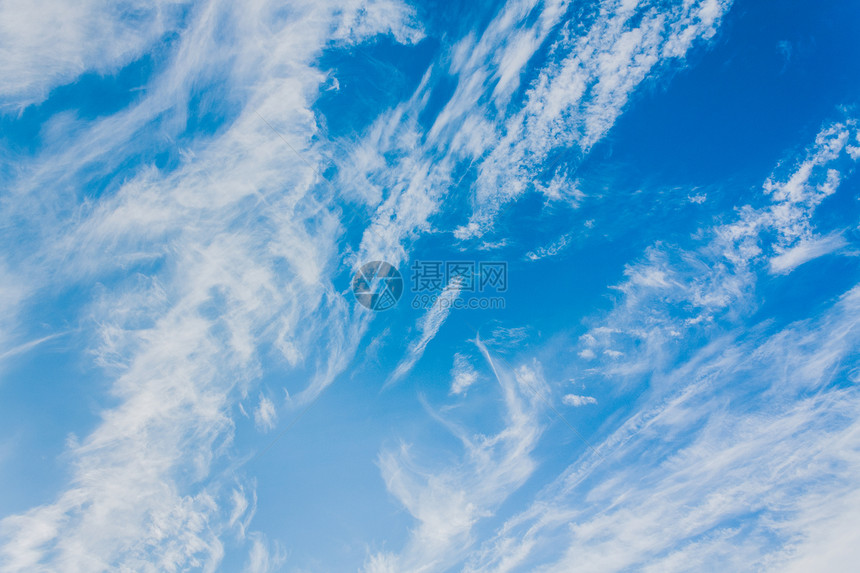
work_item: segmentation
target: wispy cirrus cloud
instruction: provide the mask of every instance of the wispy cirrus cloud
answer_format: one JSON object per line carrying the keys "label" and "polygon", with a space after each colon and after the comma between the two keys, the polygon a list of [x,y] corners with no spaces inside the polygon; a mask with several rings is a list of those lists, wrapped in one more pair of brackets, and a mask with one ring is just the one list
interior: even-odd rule
{"label": "wispy cirrus cloud", "polygon": [[[211,473],[217,460],[228,453],[235,427],[231,407],[248,395],[263,369],[262,344],[283,350],[282,368],[314,367],[299,402],[316,396],[348,362],[364,327],[330,282],[341,259],[338,244],[343,229],[331,191],[320,185],[312,165],[320,158],[310,147],[317,127],[310,107],[326,74],[315,68],[315,59],[327,46],[358,41],[381,32],[409,41],[420,37],[408,8],[398,3],[355,2],[293,4],[285,13],[276,3],[258,2],[234,8],[217,2],[198,4],[188,10],[176,44],[148,84],[144,96],[112,115],[90,119],[60,117],[34,156],[26,158],[8,178],[3,200],[3,241],[18,246],[9,274],[29,277],[32,287],[12,302],[26,305],[28,296],[80,284],[91,301],[70,319],[82,324],[98,362],[110,378],[111,403],[88,434],[69,442],[70,480],[56,498],[0,521],[0,564],[7,571],[216,570],[226,553],[222,537],[241,525],[242,539],[251,539],[249,570],[270,570],[283,560],[249,534],[247,520],[231,511],[233,478]],[[44,73],[42,86],[22,76],[11,94],[24,106],[51,82],[68,82],[73,73],[45,56],[49,50],[74,59],[51,43],[51,35],[35,34],[24,58]],[[201,84],[227,96],[227,121],[214,133],[185,134],[189,100]],[[142,148],[154,145],[173,149],[176,163],[162,169],[148,164],[122,172],[121,179],[105,185],[103,178],[124,161],[134,165]],[[134,50],[125,50],[115,58],[105,49],[105,67],[83,58],[83,69],[102,72],[126,62]],[[264,116],[302,152],[298,159],[258,116]],[[273,402],[256,411],[263,426],[275,423]],[[124,31],[125,21],[106,28],[105,42]],[[104,5],[97,18],[67,30],[77,35],[103,17]],[[97,198],[86,194],[87,185],[107,186]],[[90,49],[100,51],[98,43],[80,41]]]}
{"label": "wispy cirrus cloud", "polygon": [[489,516],[514,491],[520,487],[535,469],[536,464],[531,455],[543,429],[538,419],[541,408],[534,391],[545,386],[540,370],[526,364],[513,370],[493,356],[481,340],[476,338],[476,344],[499,384],[505,408],[503,429],[494,435],[471,435],[456,425],[440,419],[459,441],[464,450],[461,464],[438,471],[423,469],[414,458],[408,445],[402,444],[398,450],[383,450],[379,457],[379,464],[387,488],[418,522],[401,552],[380,552],[370,556],[363,570],[375,573],[445,570],[457,563],[474,542],[472,530],[478,521]]}
{"label": "wispy cirrus cloud", "polygon": [[[759,273],[788,273],[800,264],[835,251],[844,246],[841,230],[819,234],[812,221],[816,208],[836,191],[840,180],[854,171],[856,159],[850,152],[850,143],[857,135],[856,121],[850,118],[824,127],[801,159],[781,166],[778,171],[790,170],[781,176],[775,173],[763,185],[764,198],[770,201],[757,208],[747,205],[740,208],[736,220],[708,230],[697,252],[662,244],[649,247],[643,261],[627,266],[625,282],[615,288],[625,297],[605,321],[581,337],[579,353],[585,358],[605,357],[592,363],[601,363],[605,374],[620,380],[633,378],[672,362],[674,355],[668,349],[676,347],[692,329],[708,329],[719,323],[731,325],[751,315],[756,308],[755,289]],[[667,307],[674,307],[671,321],[667,317]]]}
{"label": "wispy cirrus cloud", "polygon": [[419,336],[409,343],[405,355],[397,365],[386,382],[386,386],[396,383],[409,373],[422,356],[428,344],[437,334],[447,318],[460,295],[460,280],[457,278],[446,286],[420,320],[418,324]]}
{"label": "wispy cirrus cloud", "polygon": [[[463,241],[488,233],[498,210],[530,189],[531,182],[550,200],[581,201],[582,195],[561,171],[545,167],[551,153],[572,153],[573,162],[605,135],[637,87],[663,64],[682,58],[697,40],[712,38],[731,2],[714,0],[691,2],[601,2],[594,10],[562,1],[519,0],[507,3],[482,32],[469,35],[452,47],[449,58],[429,69],[412,98],[379,117],[361,140],[351,143],[352,152],[341,165],[339,182],[375,209],[372,225],[364,235],[361,251],[367,261],[384,256],[394,264],[404,259],[403,243],[430,229],[429,221],[454,194],[468,192],[473,209],[469,222],[452,230]],[[418,120],[439,80],[444,77],[454,78],[457,86],[427,131]],[[532,61],[541,48],[548,48],[548,60]],[[528,85],[518,89],[521,79],[535,76]]]}
{"label": "wispy cirrus cloud", "polygon": [[89,0],[72,4],[50,0],[23,1],[13,0],[0,5],[0,73],[5,78],[0,91],[0,112],[19,112],[28,106],[42,102],[53,88],[70,82],[85,72],[105,74],[116,72],[123,66],[140,57],[168,33],[178,31],[192,3],[179,0],[153,2]]}
{"label": "wispy cirrus cloud", "polygon": [[[730,338],[720,339],[669,371],[654,374],[670,392],[660,392],[597,447],[606,460],[602,465],[580,459],[543,490],[530,508],[508,520],[495,538],[473,555],[469,571],[619,571],[635,567],[650,571],[717,570],[787,570],[811,558],[818,527],[833,528],[851,512],[857,492],[849,477],[857,469],[856,412],[860,402],[855,388],[829,384],[858,343],[858,291],[848,292],[820,321],[802,321],[767,338],[742,341]],[[848,563],[852,544],[834,544],[828,557],[836,564]]]}
{"label": "wispy cirrus cloud", "polygon": [[[499,136],[481,160],[475,185],[475,210],[469,222],[457,230],[458,237],[466,238],[487,233],[498,210],[528,190],[531,182],[547,172],[556,189],[563,184],[558,179],[560,171],[554,171],[546,164],[552,152],[566,151],[573,154],[573,160],[585,153],[609,131],[636,88],[659,66],[685,55],[695,41],[713,37],[731,2],[712,0],[696,2],[624,2],[613,0],[601,3],[594,14],[586,14],[563,23],[564,32],[549,50],[559,58],[543,68],[527,92],[520,111],[499,125]],[[578,33],[583,19],[588,23],[585,35]],[[571,181],[565,186],[576,189]]]}
{"label": "wispy cirrus cloud", "polygon": [[[730,1],[644,3],[608,1],[599,4],[592,13],[562,0],[542,3],[520,0],[506,4],[480,35],[469,35],[452,48],[447,72],[458,80],[455,90],[426,133],[417,119],[426,106],[441,70],[430,68],[412,97],[378,119],[344,162],[339,180],[376,210],[371,224],[364,234],[358,257],[362,260],[382,259],[397,264],[406,258],[405,245],[430,229],[429,222],[473,168],[477,174],[469,184],[474,211],[469,223],[451,231],[462,240],[486,234],[500,208],[526,191],[528,182],[536,181],[549,200],[581,201],[582,193],[555,173],[546,184],[540,184],[545,162],[552,151],[568,151],[572,147],[584,154],[609,130],[633,91],[659,64],[683,57],[696,40],[713,37]],[[388,382],[397,380],[408,372],[448,315],[436,311]],[[537,76],[519,101],[512,98],[535,52],[550,42],[549,61],[536,65]],[[534,260],[558,254],[570,239],[563,237],[556,243],[526,255]]]}
{"label": "wispy cirrus cloud", "polygon": [[[312,103],[331,73],[317,68],[317,57],[328,46],[350,46],[380,32],[407,43],[422,37],[409,8],[395,1],[293,2],[287,12],[277,2],[255,2],[235,8],[216,2],[137,13],[130,3],[112,12],[100,4],[82,5],[61,31],[60,46],[75,42],[109,12],[99,41],[57,52],[50,35],[31,34],[22,45],[39,41],[10,64],[11,83],[0,104],[14,110],[44,99],[51,87],[69,82],[83,71],[108,72],[137,58],[151,42],[178,29],[176,44],[139,99],[106,118],[83,119],[66,112],[48,120],[38,154],[4,172],[2,240],[25,245],[9,264],[9,276],[27,277],[28,290],[0,293],[16,309],[39,290],[103,282],[78,320],[86,324],[97,361],[110,374],[112,407],[103,411],[95,429],[68,447],[73,469],[69,485],[53,500],[1,521],[3,565],[13,571],[218,568],[226,550],[221,538],[233,531],[249,543],[248,571],[275,569],[284,557],[278,546],[249,531],[253,492],[211,474],[219,459],[227,455],[234,430],[232,407],[252,394],[262,373],[274,369],[302,380],[289,405],[304,405],[318,396],[349,363],[370,320],[345,302],[333,284],[343,259],[341,240],[348,220],[339,192],[318,179],[326,150]],[[660,3],[605,2],[578,27],[570,2],[508,2],[486,28],[457,43],[450,54],[432,66],[412,98],[382,115],[350,149],[338,180],[372,212],[372,221],[350,262],[383,258],[397,264],[408,257],[409,243],[431,227],[429,221],[463,180],[474,193],[474,215],[458,234],[465,238],[486,233],[501,206],[519,196],[553,152],[578,146],[584,153],[607,132],[632,92],[660,63],[681,57],[697,39],[710,37],[729,4],[712,1]],[[535,468],[531,454],[541,430],[532,398],[522,390],[543,382],[528,366],[509,373],[481,347],[501,386],[506,409],[504,430],[490,437],[461,434],[466,470],[425,471],[403,451],[382,453],[379,462],[390,488],[419,523],[402,553],[378,553],[367,562],[369,570],[406,570],[457,562],[472,544],[472,527],[521,485]],[[391,377],[402,378],[412,369],[449,314],[435,307],[419,323],[420,333]],[[194,100],[204,92],[224,104],[212,108],[225,119],[212,133],[187,133]],[[417,121],[440,77],[449,74],[457,80],[454,94],[429,129]],[[167,167],[156,167],[153,159],[113,180],[110,173],[138,161],[152,148],[169,148]],[[551,200],[580,200],[559,175],[541,188]],[[260,401],[257,414],[264,427],[275,423],[275,403]],[[541,46],[551,49],[548,63],[528,68]],[[6,4],[16,11],[6,22],[30,18],[22,4]],[[653,273],[641,280],[669,284]],[[302,156],[282,147],[279,134]],[[507,177],[512,186],[491,188]],[[38,26],[56,28],[47,17]]]}
{"label": "wispy cirrus cloud", "polygon": [[816,258],[833,253],[846,246],[848,243],[841,233],[832,233],[826,236],[802,239],[795,245],[775,256],[770,259],[770,266],[771,272],[779,274],[788,274],[797,267]]}
{"label": "wispy cirrus cloud", "polygon": [[[699,232],[695,247],[686,249],[660,243],[649,248],[643,260],[628,266],[616,306],[583,336],[578,349],[583,375],[593,385],[609,385],[612,398],[643,392],[640,406],[542,489],[525,509],[507,518],[490,537],[478,541],[466,533],[494,513],[480,513],[483,489],[474,487],[470,476],[481,472],[459,463],[431,473],[423,470],[411,447],[383,453],[379,461],[388,488],[416,519],[416,527],[402,553],[379,552],[368,560],[367,571],[442,570],[461,563],[465,571],[619,571],[637,568],[650,571],[721,570],[800,570],[819,560],[842,568],[853,559],[853,540],[827,543],[820,556],[815,545],[855,516],[857,491],[852,479],[858,462],[857,419],[860,398],[849,374],[860,339],[860,291],[851,288],[816,318],[797,321],[773,331],[767,324],[747,325],[758,306],[755,284],[774,270],[774,262],[808,243],[842,235],[816,229],[813,213],[855,168],[851,144],[858,135],[853,118],[827,125],[797,162],[787,161],[764,184],[763,206],[738,208],[736,220]],[[612,401],[571,394],[559,398],[567,405],[613,408]],[[520,485],[499,489],[507,496]],[[811,254],[823,255],[834,250],[822,248]],[[679,342],[697,340],[693,347]]]}
{"label": "wispy cirrus cloud", "polygon": [[[756,309],[755,280],[771,272],[774,253],[783,253],[816,234],[811,215],[820,202],[837,190],[835,183],[852,171],[855,158],[845,144],[856,136],[853,119],[826,126],[803,158],[785,176],[769,178],[763,189],[774,199],[768,206],[740,209],[737,221],[713,228],[698,251],[677,250],[661,244],[650,249],[644,262],[629,266],[617,306],[581,339],[584,374],[611,386],[623,397],[633,384],[648,400],[596,446],[600,459],[587,452],[538,493],[531,506],[513,516],[467,560],[467,571],[617,571],[638,568],[649,571],[723,570],[800,570],[819,560],[841,568],[853,558],[853,541],[828,544],[819,555],[815,546],[821,531],[833,531],[855,515],[857,490],[851,479],[858,461],[856,412],[860,399],[848,376],[860,339],[860,290],[851,288],[816,318],[797,321],[771,333],[765,325],[742,327]],[[677,344],[681,340],[699,340],[694,352]]]}
{"label": "wispy cirrus cloud", "polygon": [[284,551],[276,545],[272,548],[270,548],[265,538],[262,534],[256,533],[252,539],[252,547],[249,554],[249,559],[247,564],[243,570],[243,573],[269,573],[279,570],[286,560],[286,555]]}

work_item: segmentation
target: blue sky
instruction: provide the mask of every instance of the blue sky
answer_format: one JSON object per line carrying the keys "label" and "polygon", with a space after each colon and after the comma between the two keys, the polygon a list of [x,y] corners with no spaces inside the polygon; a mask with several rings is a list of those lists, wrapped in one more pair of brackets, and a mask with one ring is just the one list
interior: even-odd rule
{"label": "blue sky", "polygon": [[[858,5],[839,1],[654,0],[459,2],[390,0],[78,2],[40,0],[0,5],[0,558],[1,571],[477,572],[742,571],[850,571],[860,558],[856,524],[860,516],[860,331],[858,163],[860,159]],[[461,293],[456,280],[423,305],[411,271],[416,261],[505,262],[507,289]],[[353,273],[369,261],[386,261],[401,270],[406,288],[396,307],[377,313],[359,304],[351,289]],[[452,308],[490,297],[502,303],[492,308]]]}

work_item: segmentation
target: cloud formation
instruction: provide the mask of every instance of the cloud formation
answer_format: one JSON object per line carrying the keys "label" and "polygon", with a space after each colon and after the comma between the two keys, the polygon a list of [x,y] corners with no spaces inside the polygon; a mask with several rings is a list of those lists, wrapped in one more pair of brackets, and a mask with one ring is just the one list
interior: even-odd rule
{"label": "cloud formation", "polygon": [[[8,263],[11,276],[27,277],[32,288],[26,293],[5,293],[1,303],[27,304],[27,295],[79,284],[92,299],[81,315],[69,317],[83,325],[94,356],[110,380],[111,407],[103,410],[92,431],[69,445],[70,480],[56,498],[0,522],[0,562],[5,571],[217,570],[225,552],[222,537],[240,522],[228,515],[232,477],[210,473],[217,460],[228,452],[235,428],[231,408],[252,389],[270,358],[259,351],[266,344],[283,350],[283,368],[323,362],[297,401],[312,399],[347,363],[364,327],[331,284],[331,268],[338,264],[341,223],[330,192],[320,194],[313,164],[320,160],[309,144],[317,130],[311,106],[325,75],[313,66],[320,52],[336,42],[346,45],[383,32],[408,42],[419,37],[408,8],[394,2],[298,3],[285,13],[275,3],[257,2],[234,8],[218,2],[202,3],[182,12],[180,37],[140,98],[113,115],[88,119],[58,117],[38,153],[22,162],[7,180],[9,191],[3,198],[3,239],[23,246]],[[49,14],[31,19],[26,14],[42,8],[5,3],[3,11],[18,10],[3,26],[36,25],[54,27],[91,52],[57,49],[54,35],[23,27],[31,39],[16,46],[23,51],[11,71],[4,102],[21,107],[42,100],[47,89],[87,72],[104,73],[124,64],[173,25],[160,19],[172,13],[155,5],[137,14],[129,3],[111,8],[95,2],[55,13],[76,12],[65,27],[55,27]],[[229,121],[214,134],[185,135],[189,101],[202,85],[225,97]],[[148,163],[126,172],[97,198],[84,191],[123,161],[134,164],[144,146],[162,147],[168,141],[176,164],[162,169]],[[273,405],[264,398],[255,414],[262,428],[275,424]],[[269,562],[254,539],[250,570],[264,570]],[[300,149],[302,159],[288,152],[260,114]],[[96,29],[110,48],[78,39]],[[105,14],[115,14],[117,21],[104,22]]]}

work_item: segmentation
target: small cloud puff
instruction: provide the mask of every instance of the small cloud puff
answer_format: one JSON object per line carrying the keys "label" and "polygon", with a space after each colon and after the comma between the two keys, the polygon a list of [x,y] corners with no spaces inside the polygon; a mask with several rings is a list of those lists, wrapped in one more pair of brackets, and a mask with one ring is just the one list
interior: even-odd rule
{"label": "small cloud puff", "polygon": [[263,432],[267,432],[274,428],[277,420],[277,414],[273,402],[269,399],[261,394],[259,404],[254,414],[255,424],[258,430]]}
{"label": "small cloud puff", "polygon": [[467,357],[457,352],[454,357],[454,364],[451,371],[452,383],[450,393],[458,395],[464,394],[467,389],[477,381],[477,374]]}
{"label": "small cloud puff", "polygon": [[562,400],[565,405],[576,407],[593,404],[597,404],[597,399],[591,396],[576,395],[572,394],[568,394],[563,397]]}

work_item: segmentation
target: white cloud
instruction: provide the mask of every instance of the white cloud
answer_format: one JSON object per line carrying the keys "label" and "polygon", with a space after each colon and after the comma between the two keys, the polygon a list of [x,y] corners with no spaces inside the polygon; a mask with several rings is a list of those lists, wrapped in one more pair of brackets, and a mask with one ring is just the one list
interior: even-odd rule
{"label": "white cloud", "polygon": [[[353,356],[368,320],[352,313],[330,282],[341,261],[338,242],[342,231],[333,196],[304,161],[317,165],[322,152],[312,142],[319,135],[310,104],[329,75],[312,67],[318,53],[332,41],[348,43],[382,31],[404,42],[420,38],[410,10],[394,2],[294,3],[286,16],[277,4],[256,2],[234,9],[214,3],[193,11],[173,61],[148,87],[144,100],[109,118],[89,122],[65,115],[46,130],[46,152],[23,166],[11,189],[5,218],[33,222],[36,246],[32,271],[40,285],[71,281],[87,284],[145,261],[158,261],[162,269],[152,281],[124,280],[98,297],[89,310],[102,338],[96,349],[101,363],[117,375],[113,390],[118,406],[104,412],[104,423],[68,454],[74,461],[74,480],[56,501],[2,521],[3,557],[10,570],[75,570],[142,569],[158,555],[157,569],[217,568],[224,550],[219,539],[225,523],[246,530],[252,513],[245,495],[218,498],[218,485],[202,486],[214,457],[232,437],[231,402],[253,387],[265,365],[257,349],[263,340],[282,351],[286,365],[322,364],[291,402],[305,404],[330,384]],[[351,155],[361,196],[375,216],[355,259],[405,260],[408,241],[427,228],[463,162],[480,158],[475,215],[463,237],[482,233],[500,205],[518,195],[551,150],[575,145],[586,151],[610,128],[636,86],[663,61],[682,56],[695,39],[711,36],[729,3],[712,1],[673,3],[667,15],[630,2],[605,2],[583,38],[571,33],[553,43],[554,58],[533,87],[523,109],[511,118],[503,114],[532,55],[566,17],[567,2],[518,1],[506,4],[481,37],[463,40],[449,62],[459,81],[454,96],[427,135],[415,121],[432,86],[433,69],[413,98],[376,121]],[[380,465],[390,491],[403,502],[419,524],[401,553],[379,553],[368,559],[368,571],[402,571],[455,562],[472,543],[472,527],[526,480],[535,466],[530,454],[540,432],[528,387],[542,380],[529,368],[506,372],[482,349],[502,388],[506,407],[505,429],[491,437],[460,436],[465,452],[462,467],[435,471],[421,469],[406,449],[380,454]],[[109,170],[148,144],[172,142],[183,132],[192,86],[204,84],[237,98],[235,116],[215,137],[188,142],[183,164],[174,171],[149,168],[134,174],[96,200],[78,204],[88,169]],[[655,268],[632,270],[623,293],[633,308],[647,308],[657,289],[672,301],[689,300],[704,314],[715,314],[748,294],[742,273],[695,263],[678,272],[663,252],[649,254]],[[17,107],[38,100],[50,86],[73,78],[68,62],[48,62],[40,79],[19,74],[12,101]],[[449,309],[433,307],[419,324],[420,332],[389,381],[406,376],[444,323]],[[746,231],[763,223],[751,213],[737,228],[723,228],[731,260],[747,261],[758,246]],[[794,213],[806,208],[802,189],[772,219],[781,221],[786,249],[805,236]],[[249,572],[277,567],[279,550],[250,534]],[[633,326],[652,356],[662,356],[666,336],[647,334],[655,317],[645,312]],[[500,569],[526,558],[536,541],[530,538],[500,551]],[[580,355],[598,358],[593,348],[610,353],[618,332],[597,331]],[[86,69],[122,65],[152,35],[118,55],[109,53]],[[302,154],[299,161],[255,114],[259,111]],[[833,191],[836,177],[814,182],[816,197]],[[547,194],[559,197],[566,180],[555,173]],[[262,397],[254,418],[274,424]],[[490,104],[475,112],[473,103],[490,91]],[[393,167],[387,158],[392,150],[405,150]],[[493,187],[493,182],[510,175],[511,187]],[[237,46],[221,46],[225,29]],[[622,360],[615,373],[637,371]],[[41,45],[29,59],[46,58]],[[153,122],[164,127],[153,137]],[[189,480],[173,479],[187,470]],[[500,133],[509,137],[495,148]],[[668,410],[681,419],[686,411]]]}
{"label": "white cloud", "polygon": [[566,394],[562,399],[563,403],[570,406],[577,407],[588,405],[597,404],[596,398],[589,396],[570,394]]}
{"label": "white cloud", "polygon": [[[644,397],[643,406],[596,446],[600,460],[587,451],[541,491],[531,505],[507,521],[467,559],[466,571],[571,571],[804,570],[844,567],[854,557],[857,535],[845,532],[844,524],[858,518],[856,474],[860,469],[858,450],[860,398],[856,387],[838,383],[853,363],[860,321],[860,286],[850,290],[820,316],[791,324],[775,332],[745,324],[755,309],[754,288],[757,275],[769,272],[772,252],[787,252],[815,234],[810,218],[817,204],[836,191],[836,182],[853,168],[842,147],[854,125],[852,121],[824,128],[804,160],[785,178],[771,178],[765,188],[775,202],[760,209],[742,208],[737,221],[713,229],[697,251],[684,251],[660,244],[649,250],[645,262],[629,267],[618,305],[580,340],[588,357],[595,358],[595,350],[625,349],[625,356],[586,365],[578,379],[596,376],[616,388]],[[671,341],[679,337],[703,342],[683,351]]]}
{"label": "white cloud", "polygon": [[544,390],[545,384],[537,370],[524,365],[513,372],[500,365],[478,338],[476,343],[500,385],[505,407],[504,428],[496,435],[470,435],[457,426],[440,419],[461,443],[464,451],[461,463],[439,471],[430,471],[420,467],[409,446],[403,444],[397,451],[385,450],[379,455],[379,464],[387,488],[418,522],[400,553],[386,552],[376,553],[368,558],[364,570],[370,573],[446,570],[453,566],[473,543],[472,530],[476,523],[492,514],[496,507],[523,484],[537,466],[531,455],[542,430],[538,421],[539,403],[534,392]]}
{"label": "white cloud", "polygon": [[285,552],[276,543],[272,544],[267,543],[266,537],[257,531],[252,536],[252,545],[249,554],[248,562],[242,573],[271,573],[279,570],[286,560],[287,556]]}
{"label": "white cloud", "polygon": [[816,258],[835,252],[847,245],[847,242],[840,232],[822,237],[816,237],[809,239],[803,239],[793,247],[770,259],[770,268],[772,273],[781,274],[787,274],[799,266]]}
{"label": "white cloud", "polygon": [[[428,70],[412,97],[378,119],[353,149],[341,170],[341,182],[348,195],[361,198],[375,209],[372,227],[365,231],[358,260],[386,260],[395,264],[405,259],[404,243],[430,229],[429,218],[438,212],[449,191],[474,170],[473,197],[474,212],[469,222],[454,230],[457,238],[466,239],[487,233],[497,210],[532,186],[552,200],[562,199],[576,205],[583,196],[559,168],[542,176],[549,153],[577,149],[582,155],[607,132],[626,104],[629,94],[662,63],[682,57],[696,40],[711,37],[731,2],[712,0],[689,2],[673,1],[657,10],[647,1],[640,6],[606,0],[591,14],[589,10],[565,1],[516,0],[505,4],[479,37],[469,34],[452,48],[447,71],[439,65]],[[456,89],[426,134],[417,119],[429,101],[436,79],[447,73],[457,79]],[[520,76],[540,48],[548,47],[549,61],[536,70],[539,76],[521,100],[512,99]]]}
{"label": "white cloud", "polygon": [[255,424],[260,431],[268,431],[274,428],[277,422],[277,412],[274,403],[265,396],[261,394],[258,406],[254,414]]}
{"label": "white cloud", "polygon": [[418,326],[421,335],[408,345],[405,355],[398,364],[386,382],[386,386],[396,383],[409,373],[422,356],[428,344],[437,334],[447,318],[460,295],[459,281],[448,284],[435,300],[432,306],[421,319]]}
{"label": "white cloud", "polygon": [[[655,448],[668,454],[677,444],[660,442],[661,436],[678,437],[689,427],[695,443],[681,454],[704,466],[683,472],[684,464],[648,469],[651,481],[610,515],[584,516],[575,502],[583,496],[608,500],[614,484],[623,482],[623,466],[601,486],[585,491],[574,489],[595,465],[586,459],[547,490],[546,499],[507,523],[499,536],[469,558],[470,570],[510,570],[536,557],[549,538],[557,541],[569,522],[578,519],[568,553],[554,556],[555,570],[583,569],[583,562],[605,570],[646,563],[653,569],[680,570],[690,563],[708,564],[710,559],[742,566],[761,554],[759,537],[738,538],[738,531],[719,525],[765,491],[743,465],[749,457],[765,457],[778,465],[794,446],[789,439],[830,409],[838,397],[807,405],[808,411],[782,411],[742,424],[740,418],[712,418],[714,380],[722,380],[718,388],[731,387],[743,364],[752,364],[810,337],[802,325],[782,335],[795,337],[792,345],[777,336],[759,348],[731,344],[719,338],[674,371],[667,343],[693,328],[709,328],[716,317],[743,316],[752,309],[753,268],[769,260],[763,253],[793,247],[813,232],[808,222],[816,205],[835,190],[839,179],[834,166],[841,166],[840,141],[851,123],[824,130],[804,163],[782,183],[769,182],[765,189],[775,197],[774,205],[758,210],[743,208],[737,222],[714,229],[709,242],[693,253],[662,246],[650,249],[645,263],[629,267],[626,282],[618,288],[625,300],[606,323],[582,337],[581,357],[596,358],[595,348],[620,363],[601,369],[606,377],[651,375],[656,392],[651,407],[597,447],[605,454],[636,455],[637,448]],[[468,533],[485,514],[466,478],[450,468],[439,473],[419,469],[408,447],[396,453],[386,451],[379,459],[390,490],[402,501],[420,524],[402,553],[377,553],[367,560],[368,571],[401,571],[420,567],[444,567],[462,556],[471,543]],[[795,385],[814,383],[843,356],[850,342],[836,341],[843,346],[795,357]],[[427,315],[422,335],[410,347],[422,351],[441,323]],[[763,383],[783,384],[766,361],[761,363]],[[614,349],[624,335],[632,337],[638,346],[632,353]],[[677,536],[663,539],[648,532],[670,530],[681,519],[682,525]],[[761,240],[763,232],[777,230],[780,238],[769,246]],[[690,315],[678,317],[662,312],[666,308],[684,308]],[[569,395],[567,403],[590,403],[593,398]],[[401,366],[411,367],[419,354],[409,353]],[[823,445],[833,437],[803,434]],[[645,486],[665,481],[667,490],[654,491]],[[726,488],[713,479],[730,471]],[[570,506],[558,506],[558,499],[572,499]],[[836,331],[846,333],[851,316]],[[812,327],[809,332],[833,330],[827,327]],[[702,419],[709,420],[703,431],[697,428]],[[644,508],[641,518],[630,507]],[[745,439],[747,435],[758,436],[754,443]]]}
{"label": "white cloud", "polygon": [[572,235],[570,234],[565,234],[551,244],[537,249],[526,254],[526,258],[533,261],[555,256],[557,255],[566,249],[571,239]]}
{"label": "white cloud", "polygon": [[2,369],[5,358],[13,356],[24,350],[31,348],[32,341],[22,343],[15,338],[18,328],[18,316],[22,310],[22,303],[26,300],[29,288],[28,281],[18,273],[13,271],[6,262],[4,257],[0,254],[0,369]]}
{"label": "white cloud", "polygon": [[[420,37],[412,23],[382,16],[406,17],[412,11],[390,2],[297,2],[285,12],[280,4],[261,1],[235,6],[204,2],[187,13],[180,36],[138,100],[113,115],[83,120],[66,113],[45,130],[45,142],[34,157],[23,158],[9,183],[0,217],[3,241],[15,245],[20,259],[8,263],[33,286],[12,302],[20,309],[39,288],[78,285],[91,300],[78,316],[97,361],[111,381],[109,403],[92,432],[68,448],[69,482],[52,500],[0,522],[0,562],[5,571],[217,570],[225,551],[220,536],[246,519],[226,509],[239,506],[231,493],[239,476],[209,475],[213,460],[229,448],[233,435],[232,405],[255,386],[266,363],[258,349],[265,343],[284,350],[283,367],[314,359],[323,364],[292,402],[307,402],[334,380],[353,354],[367,321],[354,315],[330,281],[340,264],[341,222],[333,191],[320,186],[312,167],[321,157],[311,144],[317,129],[311,106],[327,74],[314,68],[319,53],[333,42],[356,41],[379,32],[406,39]],[[55,34],[39,33],[26,41],[40,43],[9,65],[33,64],[32,75],[9,73],[5,103],[24,106],[44,96],[44,91],[85,71],[110,73],[158,35],[167,23],[150,21],[158,6],[142,11],[138,22],[98,22],[86,14],[69,18],[66,28],[53,24],[53,15],[85,10],[122,11],[131,6],[90,3],[77,8],[4,3],[4,24],[31,35],[34,25],[50,27]],[[201,88],[232,106],[228,121],[214,134],[191,138],[185,133],[189,98]],[[95,198],[88,188],[122,164],[134,163],[142,149],[172,147],[179,140],[186,148],[176,168],[127,168]],[[270,121],[303,155],[297,159],[256,113]],[[253,547],[250,568],[272,566],[259,544]],[[275,421],[263,399],[254,416],[265,426]],[[66,49],[58,34],[86,46],[86,54]],[[30,10],[44,13],[29,27],[20,23]],[[146,33],[128,32],[131,25],[141,25]],[[0,286],[0,305],[11,299]],[[118,42],[108,50],[101,42]]]}
{"label": "white cloud", "polygon": [[824,127],[799,163],[785,162],[794,169],[783,176],[773,175],[764,183],[764,193],[773,200],[756,210],[748,205],[741,208],[735,221],[720,225],[703,233],[697,248],[686,251],[660,242],[647,250],[642,260],[628,266],[625,271],[626,281],[614,288],[624,294],[623,304],[617,305],[603,321],[580,339],[579,357],[594,358],[602,354],[608,358],[602,365],[601,375],[621,384],[666,367],[674,360],[675,350],[692,327],[698,333],[707,332],[720,322],[732,324],[751,315],[756,306],[755,288],[758,271],[788,273],[798,265],[841,248],[845,243],[840,230],[818,236],[811,221],[818,205],[837,190],[838,181],[854,170],[854,160],[845,151],[845,143],[856,131],[855,120],[850,119]]}
{"label": "white cloud", "polygon": [[14,356],[25,353],[36,348],[46,342],[66,334],[68,333],[58,333],[39,338],[19,345],[15,347],[0,353],[0,364],[7,359]]}
{"label": "white cloud", "polygon": [[824,541],[828,532],[845,531],[841,525],[857,518],[857,487],[853,477],[860,467],[857,444],[860,397],[854,387],[847,389],[831,384],[832,374],[859,341],[856,326],[860,317],[860,291],[853,289],[819,320],[799,322],[767,338],[742,341],[723,338],[662,375],[667,392],[651,391],[648,404],[596,447],[607,461],[599,465],[583,457],[543,489],[531,507],[512,518],[471,558],[469,571],[621,571],[633,568],[651,571],[720,570],[817,570],[826,564],[847,564],[858,536],[850,532]]}
{"label": "white cloud", "polygon": [[798,514],[785,529],[784,533],[793,538],[771,567],[770,571],[782,571],[786,573],[802,573],[815,570],[850,571],[860,559],[860,537],[853,526],[860,517],[860,491],[852,490],[850,486],[827,495],[810,495],[798,503]]}
{"label": "white cloud", "polygon": [[[475,194],[476,210],[468,224],[458,229],[457,236],[463,239],[486,233],[499,209],[529,189],[529,185],[542,171],[551,151],[574,149],[571,155],[586,153],[607,133],[627,103],[631,93],[662,63],[684,56],[696,40],[712,37],[731,2],[712,0],[662,3],[657,11],[650,2],[621,2],[609,0],[601,3],[593,19],[585,18],[588,31],[584,36],[575,31],[584,23],[582,17],[572,19],[564,25],[566,32],[552,45],[551,52],[561,54],[559,60],[545,67],[529,90],[520,112],[509,118],[500,127],[501,140],[490,147],[480,165]],[[552,176],[557,185],[562,185],[558,170]]]}
{"label": "white cloud", "polygon": [[451,371],[452,381],[450,393],[458,395],[464,394],[468,388],[476,382],[478,378],[478,374],[465,355],[458,353],[454,355],[454,364]]}
{"label": "white cloud", "polygon": [[70,3],[53,0],[9,0],[0,4],[0,74],[4,79],[0,91],[0,111],[18,111],[29,105],[42,102],[53,87],[72,82],[85,72],[109,74],[138,58],[164,35],[179,28],[183,11],[187,10],[189,2],[170,0],[156,2],[92,0]]}

